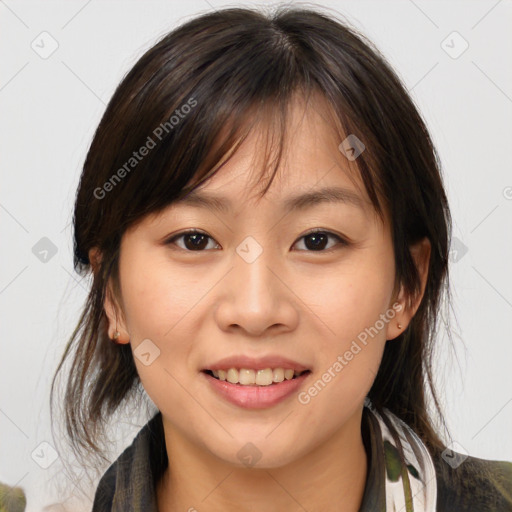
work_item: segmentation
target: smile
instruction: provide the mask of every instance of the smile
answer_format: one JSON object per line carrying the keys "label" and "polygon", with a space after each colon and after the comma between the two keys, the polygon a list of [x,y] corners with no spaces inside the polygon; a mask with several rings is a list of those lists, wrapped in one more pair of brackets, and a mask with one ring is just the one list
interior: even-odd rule
{"label": "smile", "polygon": [[[226,373],[226,380],[221,380],[220,376],[223,370],[215,370],[219,375],[215,377],[212,370],[204,370],[200,372],[205,378],[213,391],[221,398],[239,407],[250,409],[264,409],[276,405],[297,392],[311,373],[309,369],[295,375],[294,370],[289,370],[286,377],[282,368],[259,370],[258,374],[263,371],[259,379],[266,379],[265,383],[272,377],[270,384],[259,384],[253,383],[243,384],[238,380],[247,378],[256,380],[256,370],[248,370],[245,374],[243,368],[239,371],[231,367]],[[282,372],[285,379],[279,381]],[[238,381],[231,383],[228,378]],[[274,383],[274,375],[278,377]]]}

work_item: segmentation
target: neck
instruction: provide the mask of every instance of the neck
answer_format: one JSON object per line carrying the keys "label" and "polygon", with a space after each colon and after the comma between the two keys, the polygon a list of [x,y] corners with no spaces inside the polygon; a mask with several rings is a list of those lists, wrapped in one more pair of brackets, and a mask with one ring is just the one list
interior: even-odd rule
{"label": "neck", "polygon": [[264,510],[269,512],[288,511],[357,512],[361,504],[365,487],[367,471],[367,458],[361,434],[361,411],[322,444],[301,458],[285,466],[269,468],[240,468],[221,460],[188,440],[164,421],[165,438],[169,464],[157,487],[158,511],[164,512],[232,509],[235,502],[237,511]]}

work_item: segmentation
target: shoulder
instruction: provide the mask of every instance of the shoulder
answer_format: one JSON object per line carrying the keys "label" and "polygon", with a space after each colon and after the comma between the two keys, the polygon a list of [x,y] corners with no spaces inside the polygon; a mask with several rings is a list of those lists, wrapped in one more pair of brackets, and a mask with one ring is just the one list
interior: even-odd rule
{"label": "shoulder", "polygon": [[437,481],[437,511],[442,512],[454,511],[463,512],[467,511],[492,512],[512,512],[512,462],[487,460],[463,455],[459,453],[449,451],[443,458],[442,453],[437,453],[432,457],[436,469]]}
{"label": "shoulder", "polygon": [[152,492],[155,483],[161,475],[167,464],[167,458],[162,424],[161,413],[157,413],[138,433],[132,442],[110,466],[100,479],[95,494],[92,512],[110,512],[115,502],[117,511],[119,507],[127,511],[132,510],[135,502],[144,504],[144,510],[149,511],[156,510],[155,498]]}
{"label": "shoulder", "polygon": [[113,499],[115,490],[115,462],[108,469],[101,478],[95,492],[92,512],[102,512],[110,511],[112,508]]}
{"label": "shoulder", "polygon": [[92,512],[109,512],[112,510],[114,498],[119,486],[119,480],[118,475],[121,469],[131,466],[133,464],[134,456],[134,447],[133,444],[126,448],[118,458],[110,465],[101,478],[96,489],[93,504]]}

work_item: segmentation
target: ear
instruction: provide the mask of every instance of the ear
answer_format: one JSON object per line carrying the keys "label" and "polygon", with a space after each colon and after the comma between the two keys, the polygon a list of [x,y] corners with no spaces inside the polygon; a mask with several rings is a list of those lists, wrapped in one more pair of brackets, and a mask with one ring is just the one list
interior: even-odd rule
{"label": "ear", "polygon": [[[129,334],[126,328],[123,315],[114,294],[113,287],[112,278],[109,278],[106,289],[104,304],[104,308],[108,321],[108,335],[111,340],[118,344],[125,344],[129,343]],[[100,250],[96,247],[90,249],[88,254],[94,274],[95,272],[96,275],[100,268],[102,255]],[[117,339],[114,338],[114,334],[116,330],[120,333]]]}
{"label": "ear", "polygon": [[[427,281],[431,250],[430,240],[426,237],[415,244],[409,247],[412,256],[419,274],[421,283],[420,292],[413,298],[409,298],[408,304],[405,304],[405,293],[402,285],[398,297],[394,302],[399,302],[402,307],[395,316],[395,320],[389,327],[387,333],[387,339],[391,340],[395,338],[405,331],[420,305],[426,286]],[[401,330],[396,326],[401,323]],[[390,303],[390,308],[393,306]]]}

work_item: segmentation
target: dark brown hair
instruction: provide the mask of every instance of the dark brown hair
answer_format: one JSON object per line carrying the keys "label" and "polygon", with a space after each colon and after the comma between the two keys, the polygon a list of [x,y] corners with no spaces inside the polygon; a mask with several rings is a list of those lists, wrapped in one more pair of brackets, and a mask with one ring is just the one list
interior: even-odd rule
{"label": "dark brown hair", "polygon": [[[241,144],[258,119],[272,119],[281,138],[267,190],[279,165],[289,106],[296,93],[306,98],[318,92],[331,109],[333,129],[338,129],[340,143],[348,134],[355,134],[367,148],[351,165],[357,170],[378,216],[389,215],[396,266],[396,289],[403,284],[410,299],[420,291],[420,278],[408,247],[426,236],[431,244],[428,279],[422,301],[407,329],[394,341],[386,344],[382,363],[368,396],[378,410],[388,408],[414,429],[431,450],[444,447],[429,408],[432,404],[442,428],[446,429],[433,384],[432,359],[443,290],[449,295],[448,258],[451,218],[441,176],[440,163],[425,124],[402,83],[372,43],[348,25],[316,10],[281,7],[271,14],[239,8],[221,10],[196,17],[168,34],[142,56],[120,83],[106,109],[88,151],[77,193],[74,214],[74,263],[76,271],[85,276],[92,270],[88,255],[90,248],[98,247],[102,255],[98,269],[94,269],[92,287],[80,319],[55,374],[51,394],[53,399],[56,379],[66,360],[71,360],[64,397],[65,424],[74,449],[100,453],[98,442],[109,417],[141,389],[130,345],[115,345],[108,337],[104,301],[109,279],[113,282],[114,295],[120,303],[118,265],[120,242],[124,232],[151,213],[156,213],[209,179]],[[133,154],[144,146],[150,150],[140,159]]]}

